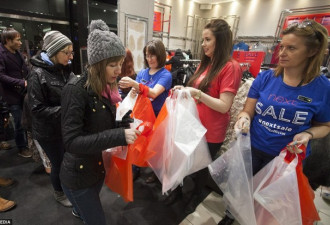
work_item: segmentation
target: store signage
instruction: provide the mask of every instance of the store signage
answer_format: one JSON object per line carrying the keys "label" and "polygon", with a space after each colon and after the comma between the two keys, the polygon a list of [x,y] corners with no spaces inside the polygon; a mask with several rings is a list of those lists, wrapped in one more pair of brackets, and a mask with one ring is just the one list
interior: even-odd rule
{"label": "store signage", "polygon": [[257,76],[260,71],[261,65],[264,59],[266,53],[262,51],[250,51],[252,52],[244,51],[233,51],[233,58],[240,63],[246,63],[250,65],[249,68],[249,72],[255,77]]}
{"label": "store signage", "polygon": [[330,12],[326,13],[308,14],[302,15],[298,15],[288,16],[286,17],[283,25],[282,30],[286,29],[290,24],[295,23],[299,23],[306,19],[312,19],[324,26],[328,31],[329,34],[330,32]]}
{"label": "store signage", "polygon": [[162,19],[161,21],[162,13],[160,12],[154,11],[154,16],[153,27],[153,31],[162,32]]}

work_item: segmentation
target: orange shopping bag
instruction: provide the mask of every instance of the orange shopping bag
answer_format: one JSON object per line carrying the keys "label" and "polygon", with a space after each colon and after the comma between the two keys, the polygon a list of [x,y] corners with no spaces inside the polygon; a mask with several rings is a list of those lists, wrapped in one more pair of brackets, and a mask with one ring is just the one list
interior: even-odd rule
{"label": "orange shopping bag", "polygon": [[[291,153],[285,148],[281,151],[280,155],[276,157],[254,176],[254,182],[254,184],[259,183],[259,185],[254,193],[257,224],[262,224],[301,225],[312,225],[315,221],[320,220],[314,204],[314,194],[307,179],[302,172],[302,161],[305,157],[306,148],[303,144],[297,147],[304,152],[300,154]],[[263,180],[260,182],[255,182],[258,180]]]}
{"label": "orange shopping bag", "polygon": [[[115,156],[110,157],[110,161],[105,180],[105,184],[113,191],[121,195],[126,202],[133,201],[133,183],[132,168],[132,164],[128,163],[127,159],[125,160],[119,158]],[[129,151],[128,154],[127,158],[129,158]]]}
{"label": "orange shopping bag", "polygon": [[154,123],[156,119],[150,99],[144,95],[139,94],[133,109],[131,116],[132,117],[143,122],[136,128],[141,131],[141,135],[136,139],[135,143],[129,146],[129,150],[131,154],[132,164],[142,167],[148,166],[147,161],[149,158],[153,156],[153,153],[149,151],[147,147],[150,140],[150,136],[152,132],[152,128]]}
{"label": "orange shopping bag", "polygon": [[301,207],[302,223],[304,225],[313,225],[314,222],[320,220],[317,210],[314,204],[314,199],[315,197],[314,192],[311,187],[307,178],[303,173],[302,166],[302,164],[299,164],[296,169],[297,179],[299,189],[300,207]]}
{"label": "orange shopping bag", "polygon": [[[314,203],[315,194],[309,183],[308,179],[303,173],[302,161],[305,159],[306,150],[306,146],[305,145],[301,145],[297,147],[303,151],[302,153],[298,154],[298,158],[299,162],[297,166],[296,167],[296,173],[299,192],[300,207],[302,220],[302,224],[305,225],[313,225],[314,222],[320,220],[317,210]],[[290,154],[288,153],[285,159],[285,160],[289,162],[294,158],[294,154]]]}
{"label": "orange shopping bag", "polygon": [[143,126],[144,128],[140,136],[136,140],[134,144],[128,146],[127,156],[126,159],[122,159],[113,155],[110,157],[104,157],[108,154],[112,154],[104,151],[103,154],[104,163],[107,171],[105,180],[105,184],[113,191],[121,195],[126,202],[133,201],[133,185],[132,168],[132,164],[135,164],[139,166],[146,166],[146,160],[150,158],[152,155],[147,149],[148,141],[148,137],[151,132],[155,117],[150,100],[146,96],[138,95],[131,116],[137,119],[144,121],[136,128],[138,129]]}

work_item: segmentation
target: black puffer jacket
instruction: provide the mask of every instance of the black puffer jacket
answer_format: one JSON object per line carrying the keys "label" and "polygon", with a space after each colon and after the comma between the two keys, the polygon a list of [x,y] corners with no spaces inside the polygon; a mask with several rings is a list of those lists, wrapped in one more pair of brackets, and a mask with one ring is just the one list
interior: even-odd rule
{"label": "black puffer jacket", "polygon": [[104,168],[102,158],[102,151],[112,147],[118,146],[127,145],[125,137],[124,128],[116,128],[115,117],[115,105],[112,105],[108,99],[103,97],[99,99],[95,92],[85,87],[87,78],[85,74],[81,77],[72,79],[64,89],[62,97],[62,131],[64,143],[66,151],[64,157],[61,168],[60,175],[61,182],[67,187],[73,189],[80,189],[89,187],[104,178]]}
{"label": "black puffer jacket", "polygon": [[66,84],[74,75],[70,70],[70,66],[64,66],[59,64],[55,65],[49,65],[41,59],[40,54],[32,58],[30,62],[33,66],[28,81],[28,101],[29,107],[32,113],[32,132],[34,139],[46,141],[50,141],[61,140],[61,93],[63,88]]}
{"label": "black puffer jacket", "polygon": [[177,49],[174,56],[168,61],[164,64],[168,65],[166,64],[172,64],[171,70],[171,74],[172,73],[176,71],[183,66],[183,62],[180,60],[184,60],[185,58],[183,54],[181,49]]}

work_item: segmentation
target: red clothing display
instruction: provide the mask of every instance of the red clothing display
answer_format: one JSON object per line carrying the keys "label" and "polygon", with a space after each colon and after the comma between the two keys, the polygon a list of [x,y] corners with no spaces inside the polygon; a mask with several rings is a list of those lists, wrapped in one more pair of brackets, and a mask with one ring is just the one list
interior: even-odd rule
{"label": "red clothing display", "polygon": [[[229,112],[223,114],[212,109],[202,103],[197,104],[198,111],[201,122],[207,129],[206,138],[207,142],[212,143],[220,143],[224,141],[227,127],[230,120]],[[226,92],[230,92],[236,95],[238,89],[241,81],[242,73],[239,63],[235,60],[231,60],[224,66],[217,76],[212,82],[210,86],[207,94],[215,98],[219,98],[220,94]],[[200,83],[205,77],[210,67],[208,67],[200,76],[195,82],[194,87],[197,88]]]}

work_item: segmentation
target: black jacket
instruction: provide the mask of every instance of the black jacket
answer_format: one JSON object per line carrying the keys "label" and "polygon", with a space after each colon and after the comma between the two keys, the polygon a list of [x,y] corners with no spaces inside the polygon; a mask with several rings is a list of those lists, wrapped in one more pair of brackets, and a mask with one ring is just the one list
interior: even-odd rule
{"label": "black jacket", "polygon": [[125,137],[124,128],[116,128],[115,117],[115,105],[112,105],[108,99],[103,97],[99,99],[95,92],[85,87],[87,76],[83,75],[82,77],[72,79],[64,89],[62,96],[62,131],[64,144],[66,150],[62,164],[60,173],[60,177],[62,184],[71,189],[80,189],[89,187],[104,179],[104,168],[102,158],[102,151],[112,147],[118,146],[127,145]]}
{"label": "black jacket", "polygon": [[172,64],[171,71],[171,73],[176,71],[181,67],[183,66],[183,62],[180,60],[184,60],[185,58],[181,50],[179,49],[177,49],[174,56],[168,61],[164,64],[168,65],[166,64]]}
{"label": "black jacket", "polygon": [[70,67],[57,64],[58,65],[49,65],[43,61],[39,54],[31,59],[31,63],[33,66],[28,81],[28,104],[32,114],[32,134],[34,139],[46,141],[50,141],[61,140],[61,93],[63,88],[66,84],[74,75],[74,74],[70,72]]}

